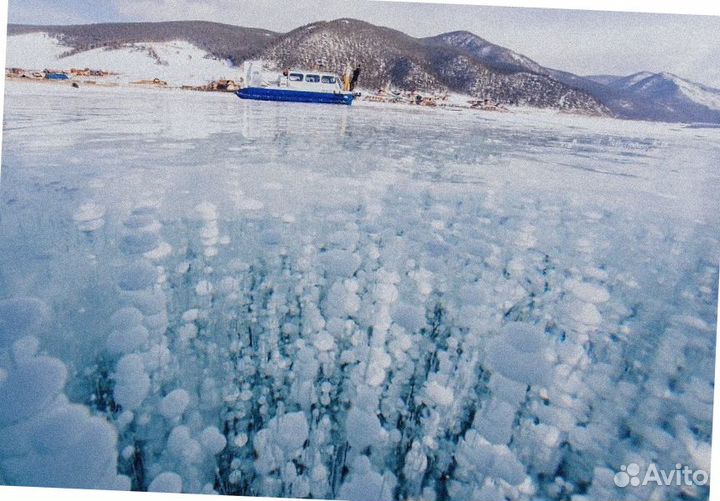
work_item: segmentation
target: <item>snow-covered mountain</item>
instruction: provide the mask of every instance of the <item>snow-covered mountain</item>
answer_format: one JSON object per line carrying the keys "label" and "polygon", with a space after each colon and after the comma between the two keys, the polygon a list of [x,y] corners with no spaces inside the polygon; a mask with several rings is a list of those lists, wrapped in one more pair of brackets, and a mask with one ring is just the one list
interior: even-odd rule
{"label": "snow-covered mountain", "polygon": [[56,26],[8,25],[8,36],[32,33],[46,33],[62,42],[69,54],[100,48],[117,48],[125,44],[140,43],[157,43],[179,41],[185,41],[205,51],[212,56],[222,60],[229,60],[237,65],[255,54],[280,34],[268,30],[249,28],[205,21],[175,21],[171,22],[141,23],[107,23],[84,25]]}
{"label": "snow-covered mountain", "polygon": [[200,85],[212,80],[238,78],[242,73],[241,69],[232,65],[230,61],[216,58],[189,42],[182,40],[162,42],[149,42],[121,43],[112,48],[103,47],[82,51],[71,51],[58,39],[46,33],[28,33],[8,37],[6,66],[36,70],[83,68],[98,69],[114,73],[110,80],[121,82],[158,78],[173,86],[188,85]]}
{"label": "snow-covered mountain", "polygon": [[647,78],[655,75],[654,73],[646,71],[642,71],[626,76],[606,76],[607,83],[605,84],[611,87],[611,88],[623,90],[627,90],[637,83]]}
{"label": "snow-covered mountain", "polygon": [[570,87],[590,95],[609,109],[612,114],[620,118],[668,121],[672,122],[693,121],[720,122],[719,90],[709,88],[683,79],[668,73],[657,74],[645,71],[626,76],[602,75],[583,77],[567,72],[545,67],[530,59],[507,48],[493,44],[469,32],[461,31],[439,35],[428,40],[439,41],[464,50],[489,67],[505,72],[528,72],[545,76]]}
{"label": "snow-covered mountain", "polygon": [[527,72],[541,74],[546,74],[547,70],[536,62],[525,56],[504,47],[499,46],[487,41],[476,35],[467,31],[454,31],[425,39],[429,42],[441,43],[465,50],[487,65],[497,69],[503,69],[512,72]]}
{"label": "snow-covered mountain", "polygon": [[682,106],[690,103],[715,110],[720,110],[720,90],[696,83],[666,72],[655,74],[645,72],[613,82],[612,86],[623,85],[629,90],[646,98],[665,102],[669,105],[676,103]]}
{"label": "snow-covered mountain", "polygon": [[587,79],[599,83],[603,85],[608,85],[615,81],[619,78],[617,75],[600,74],[596,75],[591,75],[584,77]]}
{"label": "snow-covered mountain", "polygon": [[505,69],[490,66],[469,51],[445,42],[441,37],[417,39],[398,31],[351,19],[341,19],[329,22],[317,22],[297,29],[275,40],[262,52],[261,57],[282,66],[312,65],[320,61],[333,70],[340,71],[348,64],[359,65],[363,68],[361,84],[366,88],[378,88],[387,85],[406,90],[454,91],[502,103],[583,111],[593,113],[607,113],[606,108],[598,101],[586,94],[536,72],[509,72]]}
{"label": "snow-covered mountain", "polygon": [[688,80],[667,72],[653,73],[646,70],[626,76],[612,76],[608,75],[586,77],[597,82],[605,82],[608,88],[614,91],[626,94],[645,103],[651,103],[657,113],[682,117],[688,117],[695,121],[719,122],[720,116],[720,90],[694,82]]}

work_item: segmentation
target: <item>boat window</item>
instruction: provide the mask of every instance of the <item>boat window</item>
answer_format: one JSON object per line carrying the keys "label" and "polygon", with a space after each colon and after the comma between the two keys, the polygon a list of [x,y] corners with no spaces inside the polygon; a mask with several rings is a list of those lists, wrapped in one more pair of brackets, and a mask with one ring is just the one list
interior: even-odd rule
{"label": "boat window", "polygon": [[332,76],[329,76],[325,75],[323,76],[322,77],[321,82],[325,84],[332,84],[336,83],[336,78]]}
{"label": "boat window", "polygon": [[303,81],[303,74],[299,73],[290,73],[288,76],[288,80],[291,81]]}
{"label": "boat window", "polygon": [[320,82],[320,77],[319,75],[309,74],[307,75],[305,75],[305,81],[315,83]]}

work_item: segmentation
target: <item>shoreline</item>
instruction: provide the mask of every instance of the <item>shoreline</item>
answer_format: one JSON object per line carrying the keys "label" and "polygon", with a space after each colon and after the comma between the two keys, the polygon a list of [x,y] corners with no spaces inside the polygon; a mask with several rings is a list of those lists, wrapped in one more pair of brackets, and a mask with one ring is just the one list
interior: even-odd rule
{"label": "shoreline", "polygon": [[[381,110],[408,111],[415,113],[470,113],[490,118],[504,117],[510,120],[530,115],[538,117],[577,121],[579,126],[585,120],[608,120],[616,124],[623,124],[629,128],[628,134],[636,124],[661,128],[690,129],[720,129],[720,124],[689,122],[671,122],[647,120],[627,119],[606,115],[602,115],[551,108],[542,108],[527,106],[510,106],[499,109],[476,108],[452,103],[433,106],[421,105],[405,102],[378,101],[373,94],[363,94],[371,99],[357,99],[352,107]],[[229,96],[236,98],[233,91],[205,90],[147,83],[70,80],[57,81],[45,79],[13,77],[6,75],[3,83],[14,85],[37,85],[79,91],[85,90],[112,91],[149,91],[197,94],[216,97]],[[78,83],[79,87],[73,90],[72,83]],[[473,99],[472,95],[461,98]],[[455,98],[461,97],[456,93]]]}
{"label": "shoreline", "polygon": [[[468,104],[458,104],[457,102],[429,104],[417,104],[409,102],[386,100],[374,94],[363,93],[361,97],[355,101],[354,105],[371,108],[407,109],[418,110],[457,112],[465,111],[507,114],[543,113],[588,118],[615,118],[611,116],[556,109],[552,108],[539,108],[528,106],[502,106],[474,107]],[[160,85],[151,83],[140,83],[94,80],[86,80],[72,79],[59,81],[38,78],[14,77],[5,75],[5,83],[32,84],[71,88],[73,83],[78,84],[78,90],[85,88],[106,90],[111,89],[149,90],[162,91],[178,91],[183,92],[221,95],[226,94],[234,94],[234,91],[207,90],[185,86]],[[454,99],[461,99],[474,100],[473,96],[467,96],[456,94]]]}

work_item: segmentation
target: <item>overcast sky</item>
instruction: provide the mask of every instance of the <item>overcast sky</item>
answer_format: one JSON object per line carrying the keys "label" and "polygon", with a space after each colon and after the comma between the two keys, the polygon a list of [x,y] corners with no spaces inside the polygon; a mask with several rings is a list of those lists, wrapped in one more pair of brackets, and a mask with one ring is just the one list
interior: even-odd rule
{"label": "overcast sky", "polygon": [[693,80],[720,88],[720,17],[576,11],[552,9],[527,9],[462,5],[441,5],[359,0],[9,0],[9,20],[16,23],[63,24],[121,21],[147,21],[199,19],[285,31],[313,21],[350,17],[398,29],[414,36],[426,36],[463,29],[528,56],[544,65],[581,74],[629,74],[641,70],[668,71]]}

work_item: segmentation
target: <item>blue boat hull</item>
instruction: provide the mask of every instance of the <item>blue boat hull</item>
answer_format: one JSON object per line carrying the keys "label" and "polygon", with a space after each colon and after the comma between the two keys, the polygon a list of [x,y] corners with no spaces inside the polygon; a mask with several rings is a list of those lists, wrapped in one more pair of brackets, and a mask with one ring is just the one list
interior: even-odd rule
{"label": "blue boat hull", "polygon": [[333,104],[351,105],[354,99],[353,94],[318,92],[314,92],[287,90],[273,88],[247,87],[236,92],[236,95],[242,99],[247,99],[269,101],[312,103]]}

